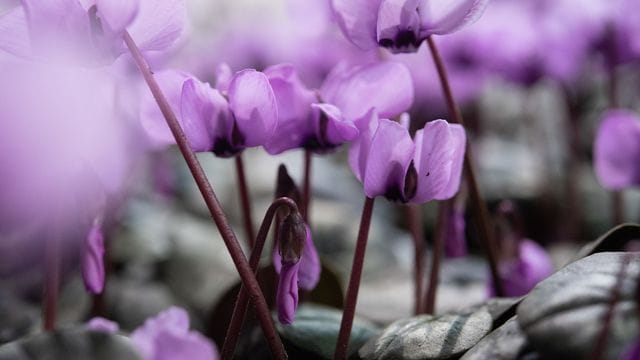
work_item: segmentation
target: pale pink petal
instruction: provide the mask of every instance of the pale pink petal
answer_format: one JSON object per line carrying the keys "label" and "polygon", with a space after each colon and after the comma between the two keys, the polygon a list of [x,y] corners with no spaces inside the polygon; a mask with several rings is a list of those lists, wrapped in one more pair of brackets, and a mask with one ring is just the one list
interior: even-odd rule
{"label": "pale pink petal", "polygon": [[379,6],[382,0],[331,0],[333,11],[339,26],[346,37],[354,44],[364,50],[373,49],[377,47],[376,34],[376,25]]}
{"label": "pale pink petal", "polygon": [[106,24],[113,33],[120,34],[129,25],[133,22],[138,12],[139,0],[96,0],[96,4],[99,16],[104,25]]}
{"label": "pale pink petal", "polygon": [[20,57],[27,58],[31,56],[31,46],[29,34],[29,29],[24,9],[20,6],[15,7],[0,17],[0,49],[7,52]]}
{"label": "pale pink petal", "polygon": [[374,108],[363,117],[355,121],[355,124],[359,131],[359,135],[350,145],[348,158],[349,164],[354,174],[359,181],[363,183],[367,159],[372,139],[378,127],[380,120]]}
{"label": "pale pink petal", "polygon": [[489,1],[487,0],[420,0],[419,11],[421,15],[421,36],[424,37],[434,34],[439,35],[447,34],[458,30],[465,26],[475,22],[483,13]]}
{"label": "pale pink petal", "polygon": [[186,20],[186,6],[184,0],[149,0],[140,2],[138,13],[134,21],[127,29],[142,51],[158,51],[165,50],[175,43],[182,33]]}

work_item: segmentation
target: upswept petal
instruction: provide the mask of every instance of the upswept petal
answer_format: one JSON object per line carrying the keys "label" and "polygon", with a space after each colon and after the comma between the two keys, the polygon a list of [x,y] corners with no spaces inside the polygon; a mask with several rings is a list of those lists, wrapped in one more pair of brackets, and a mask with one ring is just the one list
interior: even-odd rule
{"label": "upswept petal", "polygon": [[367,196],[371,198],[382,195],[394,200],[403,200],[405,195],[404,192],[405,178],[414,154],[415,146],[407,130],[396,122],[385,119],[381,119],[378,127],[371,142],[367,156],[366,165],[364,173],[364,191]]}
{"label": "upswept petal", "polygon": [[337,106],[342,112],[345,118],[353,120],[363,117],[372,107],[376,109],[380,117],[387,118],[392,118],[407,110],[412,105],[414,94],[413,82],[410,73],[405,65],[394,62],[380,62],[365,65],[354,68],[342,70],[338,73],[332,74],[331,79],[321,90],[323,101]]}
{"label": "upswept petal", "polygon": [[418,186],[416,194],[410,202],[417,203],[422,203],[433,200],[443,200],[452,197],[459,189],[461,173],[466,143],[466,136],[463,128],[457,124],[449,124],[443,120],[435,120],[426,124],[424,128],[415,133],[416,152],[414,160],[418,175]]}
{"label": "upswept petal", "polygon": [[442,35],[454,32],[476,21],[483,13],[489,1],[490,0],[420,0],[419,9],[421,16],[421,37],[426,37],[432,34]]}
{"label": "upswept petal", "polygon": [[363,183],[365,170],[371,142],[380,122],[380,120],[374,108],[372,109],[364,116],[354,122],[359,131],[359,135],[350,145],[348,157],[349,164],[354,174],[359,181]]}
{"label": "upswept petal", "polygon": [[272,88],[277,102],[278,110],[278,124],[274,134],[265,147],[270,154],[278,154],[286,150],[301,147],[313,134],[312,115],[310,105],[317,100],[315,93],[307,88],[300,79],[294,67],[289,64],[282,64],[267,68],[264,73],[267,77]]}
{"label": "upswept petal", "polygon": [[418,4],[419,0],[383,0],[379,9],[377,24],[377,38],[379,45],[390,49],[395,52],[414,52],[419,46],[422,41],[419,37],[420,29],[420,16],[418,12]]}
{"label": "upswept petal", "polygon": [[[143,128],[149,137],[152,146],[159,147],[175,144],[175,140],[154,98],[149,90],[145,87],[141,102],[140,115],[141,123]],[[171,70],[158,72],[154,75],[175,114],[180,114],[182,95],[182,88],[185,81],[192,77],[188,74],[183,72]],[[178,120],[181,121],[181,116],[178,116]]]}
{"label": "upswept petal", "polygon": [[214,138],[213,133],[213,121],[218,120],[213,118],[214,110],[213,105],[217,91],[213,89],[206,83],[202,83],[194,78],[189,78],[182,84],[181,109],[182,127],[194,151],[198,152],[211,151],[213,147],[213,142]]}
{"label": "upswept petal", "polygon": [[231,110],[234,114],[240,137],[240,144],[233,144],[248,147],[263,145],[267,143],[273,135],[278,121],[278,111],[276,99],[272,89],[266,76],[262,73],[251,69],[247,69],[239,72],[234,75],[229,86],[228,97]]}
{"label": "upswept petal", "polygon": [[31,47],[29,33],[29,29],[25,12],[22,6],[17,6],[0,17],[0,49],[14,55],[24,58],[29,58],[31,54]]}
{"label": "upswept petal", "polygon": [[606,112],[598,129],[594,146],[594,164],[597,177],[602,186],[610,190],[621,190],[633,186],[640,186],[640,117],[632,112],[618,109]]}
{"label": "upswept petal", "polygon": [[311,290],[315,288],[320,279],[321,269],[321,265],[319,257],[312,238],[312,234],[309,226],[305,224],[306,230],[306,234],[305,243],[300,261],[300,266],[298,274],[298,282],[300,287],[306,290]]}
{"label": "upswept petal", "polygon": [[138,12],[139,4],[140,0],[96,0],[96,4],[99,16],[104,26],[106,24],[112,33],[117,34],[121,34],[134,20]]}
{"label": "upswept petal", "polygon": [[343,33],[349,41],[363,50],[369,50],[377,47],[376,35],[375,31],[378,13],[378,9],[382,0],[331,0],[334,15]]}
{"label": "upswept petal", "polygon": [[186,8],[184,0],[164,0],[160,1],[141,1],[137,15],[134,21],[128,28],[129,32],[142,51],[159,51],[167,49],[176,42],[182,33],[186,20]]}
{"label": "upswept petal", "polygon": [[284,262],[280,273],[277,290],[276,299],[278,314],[278,318],[281,323],[286,325],[290,324],[294,321],[298,303],[298,273],[300,265],[300,261],[296,262]]}
{"label": "upswept petal", "polygon": [[320,120],[320,116],[313,117],[315,122],[314,127],[316,132],[316,136],[322,140],[324,146],[338,146],[357,137],[359,132],[358,129],[353,121],[343,117],[341,111],[334,105],[322,103],[323,104],[312,104],[311,108],[318,110],[324,115],[327,122],[324,129],[321,128]]}

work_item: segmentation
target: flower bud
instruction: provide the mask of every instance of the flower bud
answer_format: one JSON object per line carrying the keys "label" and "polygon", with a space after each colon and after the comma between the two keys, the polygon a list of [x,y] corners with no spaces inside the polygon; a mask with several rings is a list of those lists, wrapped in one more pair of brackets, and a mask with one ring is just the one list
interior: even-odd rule
{"label": "flower bud", "polygon": [[280,252],[283,262],[298,262],[302,254],[307,235],[305,223],[299,212],[293,212],[288,215],[280,226],[278,242],[280,247]]}

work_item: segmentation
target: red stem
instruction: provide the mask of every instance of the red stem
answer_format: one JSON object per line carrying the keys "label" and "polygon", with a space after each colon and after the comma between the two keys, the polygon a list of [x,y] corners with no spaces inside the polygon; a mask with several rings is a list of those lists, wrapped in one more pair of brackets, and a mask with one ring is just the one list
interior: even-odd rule
{"label": "red stem", "polygon": [[349,340],[353,323],[357,301],[366,248],[374,203],[374,199],[366,196],[363,208],[358,236],[355,249],[352,267],[345,303],[341,324],[334,355],[334,360],[342,360],[346,359]]}
{"label": "red stem", "polygon": [[408,225],[414,244],[414,292],[415,290],[414,314],[420,314],[422,311],[422,303],[423,285],[424,281],[423,277],[424,269],[424,236],[422,226],[421,208],[416,205],[409,205],[405,207]]}
{"label": "red stem", "polygon": [[248,187],[244,169],[244,163],[241,154],[238,154],[235,158],[236,170],[237,174],[239,194],[240,198],[243,215],[243,219],[248,246],[253,248],[255,236],[252,217],[250,193]]}
{"label": "red stem", "polygon": [[444,247],[445,238],[450,220],[448,215],[450,212],[453,205],[453,199],[452,199],[439,202],[436,224],[436,231],[434,236],[433,249],[433,255],[431,261],[430,277],[426,293],[424,297],[425,300],[424,309],[425,314],[434,314],[435,308],[437,287],[439,280],[439,276],[441,260]]}
{"label": "red stem", "polygon": [[303,218],[308,225],[309,223],[309,211],[311,199],[311,176],[312,156],[312,152],[308,150],[304,150],[304,176],[303,183],[302,206],[301,211]]}
{"label": "red stem", "polygon": [[44,298],[42,306],[43,315],[44,319],[43,324],[44,331],[51,331],[55,330],[55,326],[57,315],[57,306],[59,290],[60,274],[60,252],[58,240],[55,235],[46,239],[45,240],[45,266],[43,294]]}
{"label": "red stem", "polygon": [[263,331],[270,348],[271,354],[275,359],[286,359],[287,357],[284,347],[276,331],[267,305],[255,276],[247,260],[212,188],[195,154],[190,146],[189,142],[177,119],[154,77],[145,59],[129,33],[125,32],[123,38],[159,107],[193,176],[214,221],[233,260],[242,282],[248,290],[251,301],[255,309]]}
{"label": "red stem", "polygon": [[[248,294],[244,286],[241,286],[234,308],[221,353],[221,360],[232,359],[234,354],[244,321],[248,305]],[[251,253],[249,263],[254,273],[257,273],[259,263],[264,247],[265,241],[274,218],[278,209],[282,206],[288,207],[291,212],[298,212],[298,207],[292,199],[285,197],[274,200],[266,212]]]}
{"label": "red stem", "polygon": [[[479,230],[479,239],[487,254],[491,274],[493,281],[496,296],[500,297],[504,295],[503,287],[500,278],[498,270],[496,244],[486,205],[479,191],[472,160],[470,144],[467,140],[464,162],[464,169],[467,177],[468,187],[476,224]],[[465,126],[464,120],[453,96],[449,83],[446,69],[432,36],[428,36],[427,41],[433,60],[435,64],[452,122]]]}

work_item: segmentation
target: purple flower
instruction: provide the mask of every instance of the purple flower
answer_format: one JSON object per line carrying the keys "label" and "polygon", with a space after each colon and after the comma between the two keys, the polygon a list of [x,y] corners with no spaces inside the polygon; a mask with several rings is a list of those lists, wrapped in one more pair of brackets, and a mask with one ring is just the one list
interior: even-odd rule
{"label": "purple flower", "polygon": [[459,189],[466,139],[464,130],[460,125],[450,124],[443,120],[437,120],[429,122],[411,138],[405,125],[385,119],[379,119],[374,111],[370,111],[367,117],[362,118],[358,123],[361,134],[360,138],[352,144],[349,155],[349,163],[355,175],[364,185],[364,192],[369,197],[384,196],[393,201],[418,204],[433,200],[443,200],[452,197]]}
{"label": "purple flower", "polygon": [[0,49],[21,57],[51,61],[61,60],[84,64],[109,64],[126,51],[122,37],[123,31],[128,30],[143,51],[164,50],[173,44],[181,34],[186,13],[184,0],[138,0],[124,1],[102,0],[66,0],[50,1],[22,0],[20,6],[16,6],[0,18]]}
{"label": "purple flower", "polygon": [[[243,70],[232,76],[228,83],[228,90],[223,91],[210,87],[208,83],[203,83],[189,74],[176,71],[166,71],[158,73],[156,77],[178,117],[180,123],[187,136],[194,151],[201,152],[210,151],[221,157],[233,156],[246,148],[265,144],[271,137],[277,125],[278,111],[274,94],[265,75],[254,70]],[[147,91],[141,110],[141,122],[154,144],[163,146],[176,143],[151,93]]]}
{"label": "purple flower", "polygon": [[594,147],[594,166],[597,177],[602,186],[610,190],[620,190],[630,187],[640,185],[640,130],[640,118],[635,114],[626,110],[617,109],[606,111],[597,132]]}
{"label": "purple flower", "polygon": [[281,268],[278,284],[276,300],[278,311],[278,318],[281,323],[287,325],[293,323],[298,304],[298,292],[299,272],[301,260],[296,261],[282,261]]}
{"label": "purple flower", "polygon": [[429,35],[441,35],[451,33],[476,20],[483,12],[488,0],[455,0],[449,1],[427,0],[332,0],[332,4],[339,26],[347,38],[357,46],[364,50],[369,50],[379,46],[387,48],[393,52],[414,52]]}
{"label": "purple flower", "polygon": [[[517,258],[512,260],[504,261],[499,264],[499,271],[505,295],[514,297],[525,295],[538,283],[554,272],[552,261],[546,251],[534,241],[527,239],[523,239],[519,241]],[[489,284],[489,296],[495,296],[493,284]]]}
{"label": "purple flower", "polygon": [[454,204],[451,208],[448,217],[448,226],[447,230],[444,250],[447,257],[452,258],[463,257],[467,255],[467,248],[465,234],[465,227],[464,208],[460,209]]}
{"label": "purple flower", "polygon": [[100,317],[95,317],[86,322],[86,327],[91,330],[96,331],[111,333],[117,333],[119,330],[119,326],[116,322]]}
{"label": "purple flower", "polygon": [[[321,266],[319,257],[313,241],[311,231],[308,225],[305,224],[306,234],[305,241],[300,258],[300,267],[298,274],[299,283],[300,287],[306,290],[311,290],[315,288],[320,278],[321,270]],[[273,253],[272,261],[275,269],[278,274],[281,274],[284,261],[278,249],[280,244],[276,244],[276,249]]]}
{"label": "purple flower", "polygon": [[160,313],[155,317],[146,320],[143,325],[134,330],[131,335],[131,340],[142,355],[145,360],[210,360],[217,359],[217,352],[214,344],[208,339],[197,332],[193,331],[189,331],[189,318],[187,313],[184,309],[176,307],[172,307]]}
{"label": "purple flower", "polygon": [[105,281],[105,273],[104,256],[105,252],[104,243],[104,236],[99,221],[95,221],[86,238],[82,259],[82,275],[85,287],[88,292],[94,294],[99,294],[103,292]]}

